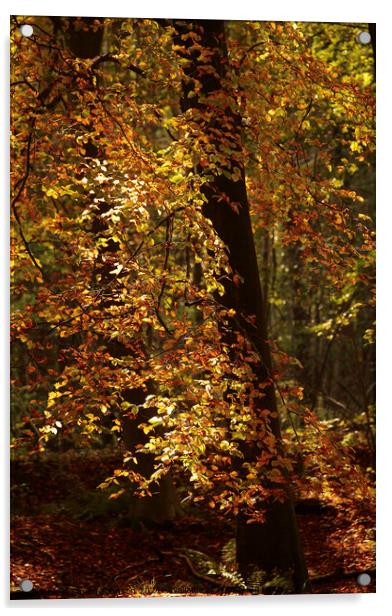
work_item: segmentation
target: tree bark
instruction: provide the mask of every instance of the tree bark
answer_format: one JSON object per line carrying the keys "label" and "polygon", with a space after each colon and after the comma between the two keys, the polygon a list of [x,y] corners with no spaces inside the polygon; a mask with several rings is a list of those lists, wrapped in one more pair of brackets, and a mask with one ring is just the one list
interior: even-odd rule
{"label": "tree bark", "polygon": [[[240,331],[257,351],[260,359],[258,364],[253,368],[255,385],[269,381],[269,385],[263,389],[264,397],[259,399],[259,410],[270,410],[270,427],[280,451],[282,444],[274,388],[271,378],[271,358],[268,344],[263,300],[247,196],[240,133],[240,121],[229,79],[228,59],[223,20],[196,20],[192,22],[174,21],[177,34],[174,38],[178,55],[187,60],[184,70],[181,105],[183,113],[192,110],[192,120],[198,123],[211,142],[219,145],[219,139],[232,142],[232,151],[224,165],[205,186],[204,193],[206,197],[204,213],[211,221],[218,235],[227,247],[231,268],[238,276],[235,281],[224,279],[224,296],[219,298],[224,307],[235,310],[237,315],[229,320],[230,327],[221,332],[222,339],[232,348],[236,338],[236,332]],[[306,592],[308,578],[303,558],[289,485],[286,485],[286,502],[269,502],[264,523],[249,523],[246,515],[239,513],[237,527],[237,558],[240,571],[246,580],[250,580],[255,571],[263,571],[269,580],[278,574],[291,580],[295,592]],[[262,441],[256,445],[250,444],[243,449],[245,459],[253,461],[263,447]],[[189,32],[194,32],[199,36],[198,43],[207,53],[202,55],[189,36]],[[233,173],[236,167],[241,173]]]}

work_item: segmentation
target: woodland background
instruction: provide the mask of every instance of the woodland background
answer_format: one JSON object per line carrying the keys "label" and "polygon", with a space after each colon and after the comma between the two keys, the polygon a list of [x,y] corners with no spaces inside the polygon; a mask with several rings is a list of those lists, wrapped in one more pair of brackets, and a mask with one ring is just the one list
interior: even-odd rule
{"label": "woodland background", "polygon": [[[19,599],[18,581],[32,578],[36,598],[224,593],[356,592],[374,590],[375,354],[374,350],[375,86],[375,30],[367,24],[272,23],[17,17],[11,20],[12,160],[12,483],[12,593]],[[372,585],[360,588],[355,578],[365,570],[371,573]],[[36,34],[25,40],[17,26],[31,22]],[[357,34],[370,28],[372,44],[361,45]]]}

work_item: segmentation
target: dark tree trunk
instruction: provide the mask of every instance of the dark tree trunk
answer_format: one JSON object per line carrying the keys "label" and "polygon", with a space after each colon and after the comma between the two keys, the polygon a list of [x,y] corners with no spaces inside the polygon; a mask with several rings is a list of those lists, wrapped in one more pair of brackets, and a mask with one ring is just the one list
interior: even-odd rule
{"label": "dark tree trunk", "polygon": [[[266,331],[263,300],[247,197],[240,134],[240,118],[236,110],[235,100],[229,84],[228,59],[223,20],[196,20],[192,22],[175,21],[174,25],[178,34],[175,38],[177,53],[189,62],[185,63],[181,105],[183,112],[193,110],[192,119],[219,149],[219,140],[231,143],[231,151],[222,167],[205,186],[206,203],[203,212],[212,222],[215,230],[227,247],[231,268],[238,276],[235,282],[226,279],[224,294],[219,300],[225,307],[236,311],[236,316],[229,321],[230,326],[220,335],[230,347],[236,339],[235,331],[240,331],[258,352],[261,361],[253,368],[255,385],[269,381],[269,385],[263,390],[265,395],[259,402],[260,410],[268,409],[271,413],[270,428],[277,441],[277,448],[281,450],[280,422],[277,412],[274,388],[271,378],[271,360]],[[295,591],[302,592],[307,589],[307,573],[302,554],[289,485],[286,489],[287,497],[284,503],[269,503],[264,524],[250,523],[245,515],[239,514],[237,529],[237,558],[240,570],[248,581],[255,569],[264,571],[269,580],[277,573],[291,580]],[[261,442],[244,447],[243,453],[246,459],[252,461],[264,446]],[[196,32],[199,37],[198,44],[209,52],[201,56],[188,32]],[[249,317],[254,317],[254,322],[249,321]]]}
{"label": "dark tree trunk", "polygon": [[[305,402],[306,406],[310,403],[314,386],[314,363],[311,357],[309,336],[306,332],[306,327],[309,322],[309,311],[307,298],[308,294],[306,288],[303,264],[300,250],[301,246],[300,242],[296,241],[287,247],[286,252],[287,264],[292,296],[291,303],[291,313],[292,317],[290,330],[291,342],[291,346],[290,351],[291,355],[299,361],[301,365],[295,365],[292,369],[292,375],[297,382],[304,386]],[[298,416],[297,420],[299,424],[303,424],[302,418]]]}

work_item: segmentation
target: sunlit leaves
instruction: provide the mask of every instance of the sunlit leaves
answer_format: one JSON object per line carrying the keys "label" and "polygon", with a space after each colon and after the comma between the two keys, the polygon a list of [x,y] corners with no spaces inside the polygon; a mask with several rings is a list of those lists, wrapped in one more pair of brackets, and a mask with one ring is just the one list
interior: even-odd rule
{"label": "sunlit leaves", "polygon": [[[12,140],[13,238],[14,340],[20,356],[29,356],[27,373],[18,371],[14,382],[38,417],[39,433],[44,441],[68,430],[87,440],[106,430],[121,440],[125,420],[133,422],[146,438],[124,457],[124,465],[100,487],[119,486],[112,499],[122,495],[121,481],[145,495],[169,470],[190,480],[193,497],[223,512],[260,509],[267,496],[281,498],[280,486],[291,471],[291,461],[278,454],[268,411],[262,404],[266,383],[255,383],[253,368],[261,359],[246,336],[238,329],[230,349],[221,339],[224,328],[237,328],[241,313],[224,305],[225,281],[240,289],[244,279],[230,267],[228,251],[205,213],[207,185],[219,174],[238,184],[244,161],[255,234],[266,231],[283,253],[296,245],[311,288],[334,288],[331,312],[309,328],[309,334],[329,340],[360,318],[364,304],[355,297],[359,286],[370,282],[374,253],[373,223],[368,202],[351,184],[369,165],[374,152],[374,101],[368,52],[358,50],[340,26],[311,24],[233,23],[227,25],[230,65],[228,76],[235,96],[219,90],[186,112],[180,113],[181,80],[186,79],[186,41],[173,48],[172,31],[153,20],[106,20],[108,54],[97,60],[76,58],[62,41],[56,41],[50,18],[36,18],[45,26],[29,48],[17,41],[13,50]],[[282,383],[282,391],[292,412],[299,412],[304,392],[297,383]],[[204,74],[214,75],[210,50],[201,48],[196,33],[188,33]],[[155,464],[150,478],[136,471],[140,458],[152,455]],[[239,203],[223,194],[217,196],[222,209],[238,214]],[[195,77],[186,97],[191,101],[202,99],[199,80]],[[241,118],[241,145],[229,109],[238,108]],[[143,403],[132,403],[127,392],[139,388],[147,394]],[[276,293],[270,300],[275,309],[287,307],[288,299]],[[243,458],[244,444],[258,452],[252,465]],[[373,340],[373,328],[363,329],[366,342]],[[146,392],[153,378],[154,394]]]}

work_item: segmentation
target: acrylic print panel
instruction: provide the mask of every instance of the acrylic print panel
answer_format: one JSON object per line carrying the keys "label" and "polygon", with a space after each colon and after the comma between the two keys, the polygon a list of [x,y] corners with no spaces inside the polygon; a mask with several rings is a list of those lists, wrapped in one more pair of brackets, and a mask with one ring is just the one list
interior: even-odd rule
{"label": "acrylic print panel", "polygon": [[11,21],[11,129],[12,301],[11,598],[22,599],[375,592],[374,537],[374,404],[375,26],[370,24],[12,16]]}

